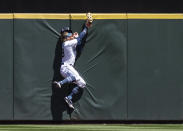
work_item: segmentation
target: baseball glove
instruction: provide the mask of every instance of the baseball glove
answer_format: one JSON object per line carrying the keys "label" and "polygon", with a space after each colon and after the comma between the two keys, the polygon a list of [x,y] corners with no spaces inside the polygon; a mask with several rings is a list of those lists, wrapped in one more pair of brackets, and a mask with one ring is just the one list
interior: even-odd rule
{"label": "baseball glove", "polygon": [[88,28],[92,26],[93,18],[91,14],[92,13],[87,13],[86,16],[87,16],[86,25]]}

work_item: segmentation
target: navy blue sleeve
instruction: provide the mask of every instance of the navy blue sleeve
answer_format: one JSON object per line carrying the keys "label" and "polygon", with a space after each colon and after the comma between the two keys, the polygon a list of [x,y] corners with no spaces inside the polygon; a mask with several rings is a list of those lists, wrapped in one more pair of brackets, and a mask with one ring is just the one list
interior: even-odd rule
{"label": "navy blue sleeve", "polygon": [[80,33],[78,38],[77,39],[78,42],[77,45],[81,45],[81,43],[82,39],[86,36],[88,29],[87,27],[84,27],[83,31]]}

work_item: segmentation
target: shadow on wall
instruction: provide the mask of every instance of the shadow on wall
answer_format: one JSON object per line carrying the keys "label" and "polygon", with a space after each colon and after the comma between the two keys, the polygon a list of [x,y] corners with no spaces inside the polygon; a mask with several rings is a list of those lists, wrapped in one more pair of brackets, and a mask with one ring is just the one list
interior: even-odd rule
{"label": "shadow on wall", "polygon": [[[64,100],[64,96],[65,98],[72,90],[75,86],[75,84],[67,84],[63,85],[61,89],[56,87],[52,84],[52,91],[51,102],[51,107],[52,117],[54,121],[63,120],[63,112],[65,112],[66,111],[69,116],[70,120],[71,119],[71,115],[73,111],[73,110],[69,108]],[[60,38],[59,38],[56,45],[55,51],[55,55],[53,65],[54,75],[53,75],[52,83],[53,83],[53,81],[59,81],[63,79],[63,78],[60,74],[60,70],[62,55],[61,42]],[[74,102],[78,101],[81,97],[83,93],[83,92],[82,88],[79,92],[79,94],[75,96],[73,96],[73,102]]]}

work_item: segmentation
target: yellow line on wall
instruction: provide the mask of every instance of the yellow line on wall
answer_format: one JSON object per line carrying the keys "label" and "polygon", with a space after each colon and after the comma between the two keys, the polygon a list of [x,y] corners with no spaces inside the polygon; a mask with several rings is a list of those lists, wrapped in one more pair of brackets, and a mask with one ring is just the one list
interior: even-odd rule
{"label": "yellow line on wall", "polygon": [[[17,19],[69,19],[78,20],[82,20],[87,18],[86,15],[86,13],[81,13],[61,14],[57,13],[59,14],[43,13],[14,13],[14,18]],[[124,13],[92,13],[93,18],[96,19],[127,19],[127,15]]]}
{"label": "yellow line on wall", "polygon": [[[92,13],[94,19],[183,19],[183,13]],[[86,17],[86,13],[3,13],[1,14],[0,15],[0,19],[64,19],[62,20],[67,19],[80,20],[84,20],[88,17]]]}
{"label": "yellow line on wall", "polygon": [[57,13],[59,14],[54,13],[56,14],[46,13],[14,13],[14,18],[17,19],[70,19],[70,15],[68,14],[63,14]]}
{"label": "yellow line on wall", "polygon": [[1,13],[0,15],[0,19],[13,19],[13,14],[11,13]]}
{"label": "yellow line on wall", "polygon": [[134,13],[128,13],[127,15],[128,19],[183,19],[183,14],[177,14],[179,13],[173,14],[169,13],[165,14],[160,14],[156,13],[156,14],[147,13],[143,14],[142,12],[142,14]]}
{"label": "yellow line on wall", "polygon": [[[92,13],[93,19],[127,19],[127,14],[125,13]],[[71,15],[71,19],[86,19],[87,18],[85,13],[80,14],[82,13],[72,13]]]}

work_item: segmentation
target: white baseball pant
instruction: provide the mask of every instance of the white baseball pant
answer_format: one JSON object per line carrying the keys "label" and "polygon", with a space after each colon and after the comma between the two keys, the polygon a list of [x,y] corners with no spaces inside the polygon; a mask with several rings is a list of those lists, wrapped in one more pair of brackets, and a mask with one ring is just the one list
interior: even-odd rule
{"label": "white baseball pant", "polygon": [[76,81],[73,82],[79,86],[79,87],[84,88],[86,87],[86,82],[84,80],[79,74],[73,66],[65,63],[61,65],[60,71],[61,75],[65,78],[72,76],[75,77]]}

